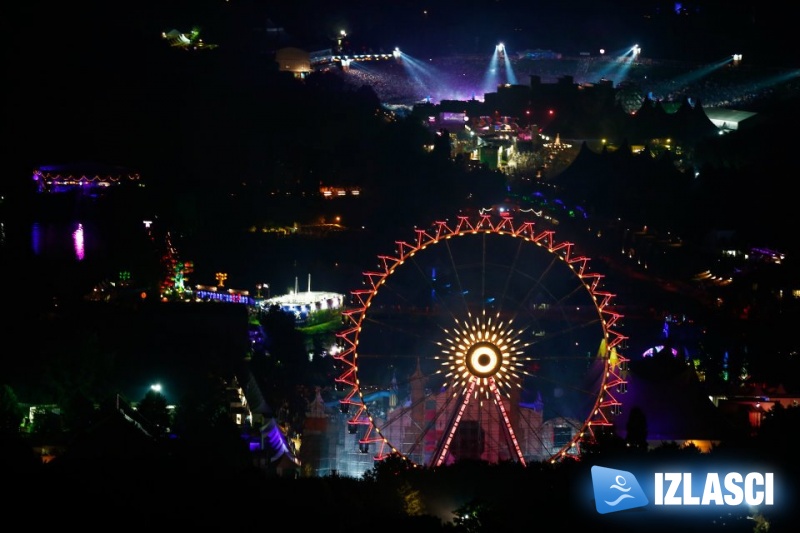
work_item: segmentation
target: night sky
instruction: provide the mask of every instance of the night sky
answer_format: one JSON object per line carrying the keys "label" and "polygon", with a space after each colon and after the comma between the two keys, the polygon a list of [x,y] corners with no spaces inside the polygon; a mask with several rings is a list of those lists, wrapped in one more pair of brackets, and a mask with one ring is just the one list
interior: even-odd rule
{"label": "night sky", "polygon": [[570,3],[466,0],[379,2],[372,1],[322,2],[304,0],[280,3],[263,0],[175,0],[168,2],[87,2],[58,4],[36,0],[9,7],[9,33],[26,43],[5,50],[23,63],[33,59],[38,61],[80,48],[141,50],[149,36],[174,27],[184,31],[198,25],[208,38],[229,46],[269,20],[284,29],[295,44],[318,45],[345,28],[355,48],[410,48],[423,42],[441,53],[468,52],[480,43],[503,40],[511,49],[533,47],[567,50],[614,48],[617,43],[639,43],[645,51],[652,50],[654,57],[702,55],[707,50],[758,56],[767,53],[792,60],[792,51],[773,44],[781,30],[789,30],[789,20],[773,6],[758,2],[734,3],[719,1],[683,2],[616,0],[577,0]]}
{"label": "night sky", "polygon": [[[285,30],[284,43],[311,48],[328,45],[341,28],[348,32],[348,44],[355,50],[391,50],[395,47],[432,54],[481,53],[501,40],[511,51],[532,48],[552,49],[566,53],[623,47],[638,43],[646,56],[664,59],[695,59],[740,53],[753,61],[783,64],[797,61],[796,47],[776,46],[775,40],[790,29],[788,17],[765,3],[631,1],[578,0],[571,3],[457,0],[388,2],[360,1],[323,3],[304,0],[280,3],[261,0],[173,0],[169,2],[106,2],[54,3],[36,0],[5,7],[6,41],[4,64],[9,71],[52,79],[51,72],[63,73],[74,67],[97,69],[84,75],[96,78],[102,71],[121,70],[133,75],[147,74],[147,62],[140,60],[160,46],[159,33],[175,28],[184,32],[198,26],[207,42],[251,53],[250,38],[270,22]],[[145,72],[129,71],[135,67]]]}

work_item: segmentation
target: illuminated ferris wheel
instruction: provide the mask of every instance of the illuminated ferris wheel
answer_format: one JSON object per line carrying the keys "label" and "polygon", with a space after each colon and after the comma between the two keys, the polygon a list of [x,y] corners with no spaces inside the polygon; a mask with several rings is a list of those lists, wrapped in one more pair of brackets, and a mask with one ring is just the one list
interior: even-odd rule
{"label": "illuminated ferris wheel", "polygon": [[622,316],[610,307],[614,295],[601,289],[602,275],[590,272],[588,257],[574,255],[572,243],[556,241],[552,229],[537,231],[532,220],[517,221],[511,214],[483,214],[436,222],[430,229],[417,229],[413,242],[398,241],[395,255],[379,255],[377,269],[364,273],[365,288],[353,291],[354,306],[343,313],[347,326],[339,335],[340,353],[336,355],[342,370],[336,382],[346,391],[340,403],[360,453],[369,453],[378,461],[392,455],[401,456],[416,465],[438,466],[464,459],[519,462],[553,461],[580,453],[582,443],[595,437],[598,430],[611,425],[620,405],[617,395],[625,391],[626,359],[617,352],[625,338],[614,328]]}

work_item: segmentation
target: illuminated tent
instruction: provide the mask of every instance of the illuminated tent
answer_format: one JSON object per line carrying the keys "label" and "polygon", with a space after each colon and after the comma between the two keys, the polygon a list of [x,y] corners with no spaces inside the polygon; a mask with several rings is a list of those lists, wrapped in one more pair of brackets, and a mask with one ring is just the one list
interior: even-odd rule
{"label": "illuminated tent", "polygon": [[712,108],[705,110],[707,116],[717,127],[724,131],[737,130],[744,125],[748,125],[753,122],[757,114],[753,112],[720,108]]}
{"label": "illuminated tent", "polygon": [[647,440],[651,448],[670,441],[681,445],[691,442],[707,452],[712,445],[721,442],[733,428],[729,420],[710,400],[691,365],[687,365],[682,358],[674,357],[666,349],[652,357],[630,360],[629,365],[627,392],[618,396],[623,405],[621,414],[615,421],[617,434],[624,438],[627,433],[627,425],[631,411],[637,407],[645,414],[647,425]]}

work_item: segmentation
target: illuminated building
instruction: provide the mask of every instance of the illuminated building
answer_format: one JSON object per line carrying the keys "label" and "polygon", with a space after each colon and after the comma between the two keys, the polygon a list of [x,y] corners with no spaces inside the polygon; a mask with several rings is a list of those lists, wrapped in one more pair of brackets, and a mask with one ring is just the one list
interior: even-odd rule
{"label": "illuminated building", "polygon": [[350,196],[358,196],[362,193],[360,187],[324,186],[320,186],[320,192],[325,199],[340,198]]}

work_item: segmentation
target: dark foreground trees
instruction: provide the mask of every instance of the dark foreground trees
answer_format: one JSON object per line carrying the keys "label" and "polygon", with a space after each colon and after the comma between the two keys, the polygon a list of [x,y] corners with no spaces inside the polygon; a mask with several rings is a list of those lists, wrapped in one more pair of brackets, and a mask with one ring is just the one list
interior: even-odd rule
{"label": "dark foreground trees", "polygon": [[[395,456],[377,464],[360,479],[336,476],[289,478],[230,463],[224,469],[214,453],[185,453],[185,449],[166,441],[154,447],[139,439],[120,424],[112,441],[95,439],[95,455],[83,454],[67,463],[46,465],[6,479],[15,511],[23,514],[47,508],[35,518],[39,526],[99,523],[102,509],[103,521],[141,527],[262,527],[277,520],[301,528],[324,528],[335,531],[377,527],[385,531],[524,532],[544,528],[561,531],[590,529],[600,531],[724,531],[728,532],[789,531],[793,518],[793,497],[798,471],[788,454],[782,454],[753,442],[751,447],[722,447],[704,455],[673,444],[627,455],[619,450],[556,463],[491,463],[464,461],[434,469],[415,467]],[[658,508],[652,506],[601,516],[595,508],[591,474],[593,464],[633,472],[645,488],[653,471],[699,472],[724,468],[769,469],[775,474],[775,506],[725,508],[716,513]],[[111,436],[111,425],[103,427],[104,436]]]}

